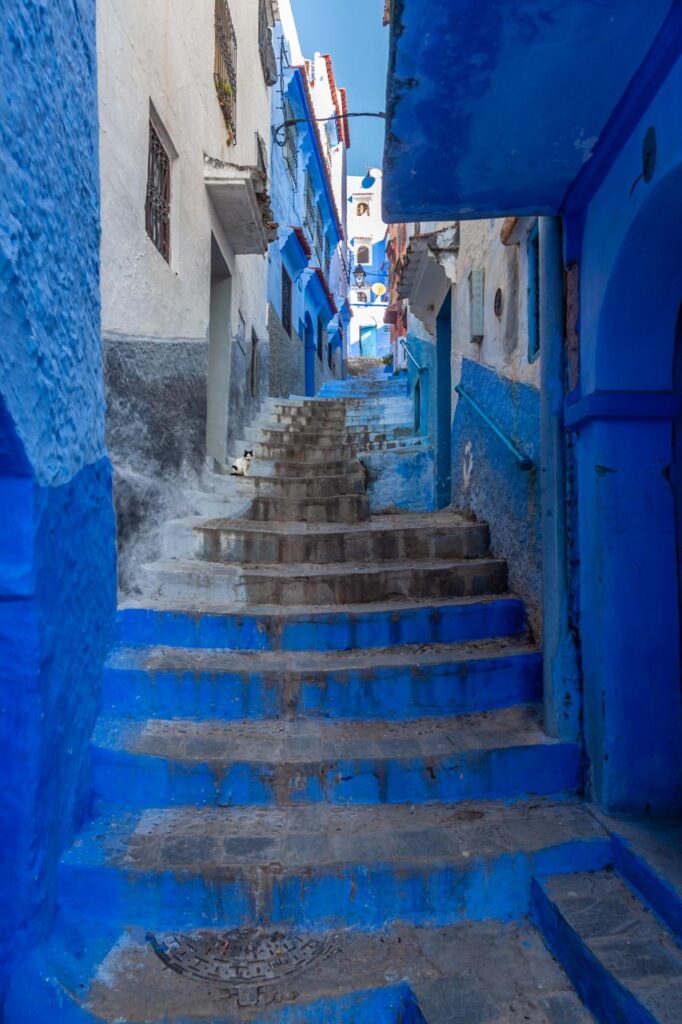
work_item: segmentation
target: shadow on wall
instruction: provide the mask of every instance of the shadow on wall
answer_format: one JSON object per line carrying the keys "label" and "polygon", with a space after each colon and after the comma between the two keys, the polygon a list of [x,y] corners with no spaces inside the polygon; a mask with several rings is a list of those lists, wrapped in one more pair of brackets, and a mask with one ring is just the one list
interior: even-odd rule
{"label": "shadow on wall", "polygon": [[108,647],[115,614],[115,548],[110,466],[107,458],[86,466],[60,487],[39,485],[0,395],[0,585],[0,747],[2,751],[3,779],[0,813],[0,1004],[3,990],[3,972],[44,937],[50,926],[55,896],[57,864],[62,851],[68,846],[90,807],[87,771],[88,744],[99,705],[102,660]]}
{"label": "shadow on wall", "polygon": [[513,381],[488,368],[464,358],[460,382],[496,423],[535,464],[531,471],[522,471],[508,450],[468,403],[459,399],[452,424],[452,463],[453,507],[463,511],[471,511],[490,525],[491,547],[496,555],[508,559],[511,588],[527,602],[532,630],[537,638],[541,635],[542,591],[541,515],[539,480],[540,438],[540,393],[534,387]]}

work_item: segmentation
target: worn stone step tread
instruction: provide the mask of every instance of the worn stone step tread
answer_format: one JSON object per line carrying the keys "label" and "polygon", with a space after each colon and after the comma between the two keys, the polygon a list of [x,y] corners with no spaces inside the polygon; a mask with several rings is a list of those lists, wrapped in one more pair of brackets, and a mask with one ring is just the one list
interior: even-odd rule
{"label": "worn stone step tread", "polygon": [[276,621],[328,619],[352,617],[364,618],[387,613],[406,613],[424,611],[437,613],[442,609],[477,609],[502,602],[519,604],[519,598],[512,593],[442,598],[408,598],[379,601],[370,604],[358,603],[317,605],[313,606],[302,604],[284,606],[277,604],[247,604],[243,602],[214,602],[201,598],[188,604],[187,597],[157,599],[149,596],[134,597],[126,596],[119,603],[119,611],[145,611],[155,613],[182,613],[195,617],[205,614],[214,614],[222,617],[235,615],[245,619],[249,618],[257,620],[265,615]]}
{"label": "worn stone step tread", "polygon": [[202,763],[227,764],[259,762],[275,765],[290,765],[356,759],[369,761],[425,759],[429,761],[456,758],[458,754],[535,746],[560,746],[562,741],[549,738],[542,729],[540,709],[535,706],[517,706],[496,711],[442,718],[432,717],[397,721],[359,720],[294,719],[233,721],[175,719],[140,722],[104,717],[98,721],[93,737],[95,748],[161,758],[181,764]]}
{"label": "worn stone step tread", "polygon": [[[622,878],[611,870],[549,877],[541,883],[548,899],[582,946],[597,963],[598,970],[608,975],[627,993],[659,1024],[680,1024],[682,1003],[682,950],[672,935],[634,894]],[[593,982],[600,982],[596,973]],[[613,1015],[609,1020],[622,1019]],[[623,1016],[622,1020],[635,1018]]]}
{"label": "worn stone step tread", "polygon": [[[274,1006],[310,1014],[305,1019],[327,1021],[345,1019],[395,1024],[404,1019],[403,1003],[415,1003],[423,1024],[509,1024],[510,1019],[537,1024],[589,1024],[594,1020],[581,1004],[564,973],[530,925],[492,921],[460,923],[439,928],[401,924],[371,932],[349,929],[322,932],[251,927],[143,934],[133,929],[107,932],[71,926],[69,943],[57,932],[36,974],[54,980],[55,989],[82,992],[82,1002],[96,1019],[171,1024],[217,1021],[228,1023],[269,1019]],[[102,949],[87,970],[73,949]],[[37,992],[27,971],[26,997]],[[75,977],[79,984],[66,984]]]}
{"label": "worn stone step tread", "polygon": [[329,577],[335,580],[347,577],[362,576],[366,577],[421,572],[426,571],[442,573],[459,569],[476,570],[499,569],[506,565],[504,560],[490,556],[477,558],[400,560],[393,562],[372,563],[366,562],[346,562],[320,565],[303,563],[251,563],[244,565],[188,559],[164,559],[145,567],[159,573],[186,574],[193,576],[250,578],[323,579]]}
{"label": "worn stone step tread", "polygon": [[430,863],[459,865],[470,869],[491,859],[531,853],[580,842],[599,844],[601,856],[608,853],[608,834],[580,800],[569,798],[559,801],[540,798],[515,802],[477,801],[452,804],[380,804],[374,805],[294,804],[283,807],[213,807],[149,808],[138,814],[103,814],[88,825],[63,857],[64,867],[94,868],[105,865],[124,871],[129,878],[160,872],[233,877],[240,872],[257,876],[263,870],[274,870],[278,876],[299,875],[302,869],[312,875],[339,865],[367,870],[373,865]]}
{"label": "worn stone step tread", "polygon": [[146,671],[152,673],[176,672],[216,674],[231,672],[248,674],[254,672],[283,677],[296,673],[305,674],[351,671],[367,671],[409,665],[417,669],[421,666],[463,664],[477,660],[505,659],[540,655],[538,646],[522,638],[492,638],[471,643],[447,644],[405,644],[384,648],[294,652],[288,651],[245,651],[172,647],[115,648],[107,658],[107,666],[112,669]]}
{"label": "worn stone step tread", "polygon": [[446,531],[450,529],[465,530],[479,530],[486,527],[485,523],[473,521],[456,513],[447,512],[437,513],[410,513],[406,512],[393,515],[372,515],[370,520],[357,523],[341,524],[329,523],[277,522],[267,525],[247,519],[220,519],[190,520],[194,528],[209,529],[239,530],[244,532],[288,535],[292,534],[301,535],[347,535],[351,533],[374,533],[413,530],[433,529]]}

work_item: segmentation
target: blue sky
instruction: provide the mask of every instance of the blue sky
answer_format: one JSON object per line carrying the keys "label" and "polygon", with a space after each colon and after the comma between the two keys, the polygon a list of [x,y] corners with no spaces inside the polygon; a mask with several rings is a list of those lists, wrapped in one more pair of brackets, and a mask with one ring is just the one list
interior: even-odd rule
{"label": "blue sky", "polygon": [[[312,56],[315,51],[332,54],[337,84],[348,91],[349,111],[385,111],[385,90],[389,35],[389,30],[382,25],[384,0],[291,0],[303,52],[306,57]],[[348,154],[348,170],[350,174],[364,174],[369,166],[380,167],[382,163],[384,122],[374,118],[352,118],[350,122],[351,148]]]}

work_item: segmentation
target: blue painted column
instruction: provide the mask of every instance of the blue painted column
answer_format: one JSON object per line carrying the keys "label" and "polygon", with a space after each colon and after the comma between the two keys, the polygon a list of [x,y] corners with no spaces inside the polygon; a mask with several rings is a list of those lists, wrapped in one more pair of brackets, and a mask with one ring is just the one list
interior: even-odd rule
{"label": "blue painted column", "polygon": [[564,408],[565,387],[564,342],[564,273],[561,222],[559,218],[540,218],[540,342],[541,364],[541,483],[543,586],[543,671],[545,728],[551,736],[573,739],[579,736],[581,701],[576,651],[569,625],[569,583],[567,549],[566,475]]}

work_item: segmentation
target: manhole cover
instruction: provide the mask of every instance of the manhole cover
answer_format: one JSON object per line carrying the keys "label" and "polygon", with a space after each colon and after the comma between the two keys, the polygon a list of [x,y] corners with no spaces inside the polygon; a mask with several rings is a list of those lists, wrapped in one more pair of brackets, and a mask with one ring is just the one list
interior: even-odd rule
{"label": "manhole cover", "polygon": [[279,1001],[291,995],[280,987],[281,983],[302,973],[317,961],[331,955],[332,945],[323,939],[282,932],[266,932],[255,929],[239,929],[234,931],[148,935],[148,940],[157,955],[167,967],[184,976],[222,986],[229,990],[224,994],[236,997],[240,1006],[259,1005]]}

